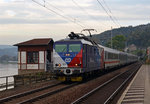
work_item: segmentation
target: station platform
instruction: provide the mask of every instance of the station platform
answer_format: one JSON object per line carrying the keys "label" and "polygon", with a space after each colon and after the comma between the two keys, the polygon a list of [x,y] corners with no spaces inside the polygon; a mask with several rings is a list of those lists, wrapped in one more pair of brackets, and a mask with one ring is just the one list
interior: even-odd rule
{"label": "station platform", "polygon": [[133,79],[130,83],[129,85],[123,93],[119,100],[118,100],[117,104],[150,104],[150,65],[142,65],[140,69],[139,69],[137,73]]}

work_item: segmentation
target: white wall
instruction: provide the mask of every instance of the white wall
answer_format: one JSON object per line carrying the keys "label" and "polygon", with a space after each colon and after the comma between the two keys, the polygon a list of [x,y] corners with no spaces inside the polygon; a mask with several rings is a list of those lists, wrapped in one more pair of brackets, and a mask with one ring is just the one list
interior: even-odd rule
{"label": "white wall", "polygon": [[18,51],[18,63],[20,63],[20,51]]}
{"label": "white wall", "polygon": [[[26,51],[21,51],[21,52],[18,52],[18,63],[21,63],[21,66],[19,64],[18,67],[19,69],[26,69]],[[21,57],[21,60],[20,60],[20,57]],[[20,54],[21,53],[21,54]],[[21,56],[20,56],[21,55]]]}
{"label": "white wall", "polygon": [[39,63],[44,63],[44,51],[39,51]]}
{"label": "white wall", "polygon": [[[46,58],[44,57],[44,53],[45,51],[39,51],[39,69],[45,69],[46,67],[44,63],[44,58],[45,58],[45,61],[46,61]],[[45,53],[46,54],[46,53]],[[46,55],[45,56],[46,56]]]}
{"label": "white wall", "polygon": [[38,64],[27,64],[27,69],[38,69]]}
{"label": "white wall", "polygon": [[20,51],[18,51],[18,69],[20,69]]}
{"label": "white wall", "polygon": [[26,63],[26,51],[21,51],[21,63]]}
{"label": "white wall", "polygon": [[[26,51],[20,51],[22,52],[18,51],[18,68],[20,69],[45,69],[46,67],[44,63],[44,59],[45,57],[45,62],[46,60],[46,52],[45,51],[39,51],[39,65],[37,64],[29,64],[25,63],[27,62],[26,54]],[[44,52],[45,52],[45,56],[44,56]],[[21,56],[21,61],[20,59]],[[21,67],[20,65],[21,62]],[[27,64],[27,65],[26,66],[26,64]],[[38,68],[38,67],[39,67],[40,68]]]}

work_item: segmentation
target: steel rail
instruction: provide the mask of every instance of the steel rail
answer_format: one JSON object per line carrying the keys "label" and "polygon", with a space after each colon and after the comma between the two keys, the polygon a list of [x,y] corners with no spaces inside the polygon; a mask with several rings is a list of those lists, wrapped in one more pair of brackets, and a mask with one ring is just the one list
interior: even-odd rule
{"label": "steel rail", "polygon": [[24,101],[17,103],[18,104],[22,104],[31,103],[43,98],[54,95],[55,94],[59,92],[63,91],[76,85],[80,83],[74,83],[72,84],[67,86],[56,90],[45,93],[41,95],[37,96],[33,98],[28,99]]}
{"label": "steel rail", "polygon": [[[70,104],[79,104],[93,94],[97,91],[111,82],[120,76],[124,74],[129,71],[131,70],[128,70],[128,71],[121,73],[118,75],[112,78],[99,86],[87,93],[79,98]],[[130,67],[130,69],[131,69],[131,68]]]}
{"label": "steel rail", "polygon": [[119,92],[124,86],[132,77],[135,73],[136,75],[136,73],[140,67],[142,65],[139,65],[139,67],[138,65],[136,69],[133,73],[132,71],[132,75],[131,73],[130,76],[117,88],[114,92],[104,103],[105,104],[109,104],[109,103],[115,96],[115,94],[116,96]]}
{"label": "steel rail", "polygon": [[9,101],[15,98],[23,97],[24,96],[37,92],[50,88],[57,86],[63,83],[58,83],[56,84],[51,85],[44,87],[39,88],[32,90],[28,91],[14,95],[3,98],[0,99],[0,103],[8,102]]}

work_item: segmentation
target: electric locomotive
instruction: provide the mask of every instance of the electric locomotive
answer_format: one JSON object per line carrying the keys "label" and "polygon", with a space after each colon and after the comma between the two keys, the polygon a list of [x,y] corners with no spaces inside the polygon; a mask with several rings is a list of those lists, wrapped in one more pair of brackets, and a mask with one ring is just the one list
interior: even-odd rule
{"label": "electric locomotive", "polygon": [[138,57],[134,55],[106,47],[100,45],[96,43],[91,39],[87,37],[82,34],[76,34],[72,32],[68,36],[70,37],[62,40],[54,42],[53,55],[53,62],[54,72],[59,80],[64,81],[82,81],[83,79],[92,75],[94,75],[102,71],[109,70],[113,69],[111,68],[119,67],[125,65],[130,64],[134,62],[138,61]]}
{"label": "electric locomotive", "polygon": [[[64,81],[82,81],[84,77],[96,71],[98,71],[102,69],[104,68],[104,49],[101,47],[100,47],[93,41],[82,34],[76,34],[72,32],[68,35],[69,37],[69,38],[58,41],[57,40],[54,44],[53,53],[53,62],[54,72],[59,80]],[[99,70],[97,70],[98,68]]]}

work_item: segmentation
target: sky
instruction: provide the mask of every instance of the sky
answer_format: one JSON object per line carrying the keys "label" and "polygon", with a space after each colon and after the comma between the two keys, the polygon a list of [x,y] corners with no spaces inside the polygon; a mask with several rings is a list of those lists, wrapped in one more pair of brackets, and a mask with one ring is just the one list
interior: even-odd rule
{"label": "sky", "polygon": [[[97,31],[91,33],[96,34],[103,32],[112,28],[116,28],[128,26],[134,26],[149,23],[150,17],[150,0],[44,0],[30,0],[0,0],[0,45],[11,45],[25,41],[35,38],[53,38],[54,41],[65,38],[71,31],[79,33],[84,29],[89,28],[96,29]],[[85,32],[82,32],[86,35],[89,35]],[[113,18],[113,22],[112,19],[110,19]]]}

